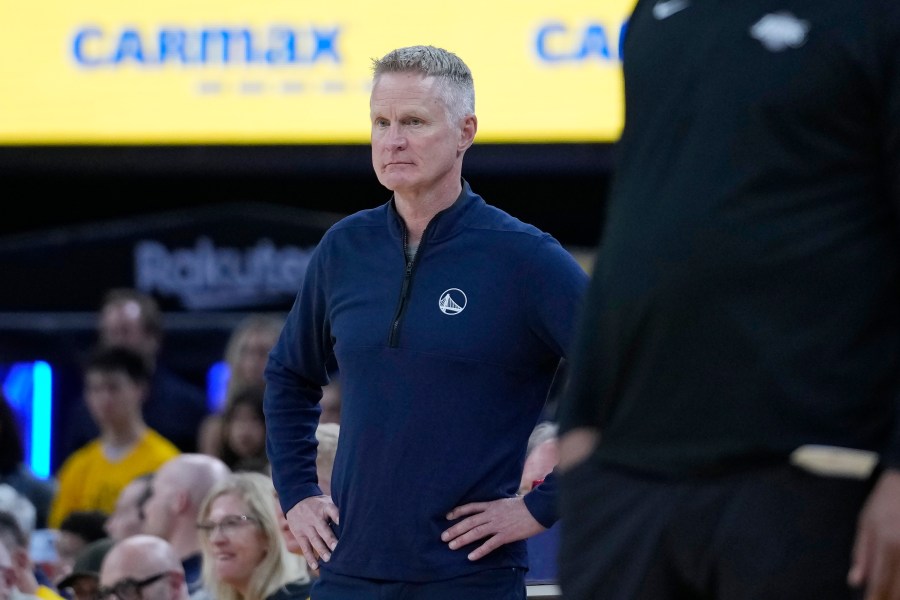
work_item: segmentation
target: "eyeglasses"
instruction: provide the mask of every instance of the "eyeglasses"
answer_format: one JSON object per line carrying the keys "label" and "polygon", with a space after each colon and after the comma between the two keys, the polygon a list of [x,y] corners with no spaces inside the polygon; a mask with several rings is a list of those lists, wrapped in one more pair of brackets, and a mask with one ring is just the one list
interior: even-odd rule
{"label": "eyeglasses", "polygon": [[217,528],[226,536],[230,536],[239,528],[249,524],[258,522],[257,518],[247,515],[228,515],[223,518],[217,523],[212,521],[200,522],[196,526],[200,533],[208,537],[212,536]]}
{"label": "eyeglasses", "polygon": [[95,600],[141,600],[141,592],[143,588],[171,574],[169,570],[151,576],[142,580],[136,580],[129,578],[121,580],[112,586],[99,588]]}

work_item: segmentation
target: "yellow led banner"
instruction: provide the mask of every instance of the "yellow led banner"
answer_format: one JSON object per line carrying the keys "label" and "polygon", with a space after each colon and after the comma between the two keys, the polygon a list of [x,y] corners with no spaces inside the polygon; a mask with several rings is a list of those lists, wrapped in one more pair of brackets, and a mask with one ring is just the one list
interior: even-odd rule
{"label": "yellow led banner", "polygon": [[368,104],[371,60],[395,47],[417,44],[439,45],[458,54],[474,70],[479,143],[611,142],[619,135],[621,115],[620,35],[634,0],[549,1],[465,0],[436,3],[396,0],[387,4],[359,1],[247,0],[34,0],[22,3],[0,0],[4,13],[0,27],[0,144],[221,144],[289,143],[296,144],[365,143],[369,138]]}

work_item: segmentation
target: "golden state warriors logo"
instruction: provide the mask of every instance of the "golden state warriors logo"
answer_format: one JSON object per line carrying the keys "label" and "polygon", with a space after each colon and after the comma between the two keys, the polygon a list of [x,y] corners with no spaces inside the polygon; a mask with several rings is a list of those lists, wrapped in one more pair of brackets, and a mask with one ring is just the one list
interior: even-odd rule
{"label": "golden state warriors logo", "polygon": [[467,302],[467,298],[464,292],[457,288],[450,288],[443,292],[439,299],[439,308],[441,312],[447,315],[455,315],[460,313],[465,309]]}

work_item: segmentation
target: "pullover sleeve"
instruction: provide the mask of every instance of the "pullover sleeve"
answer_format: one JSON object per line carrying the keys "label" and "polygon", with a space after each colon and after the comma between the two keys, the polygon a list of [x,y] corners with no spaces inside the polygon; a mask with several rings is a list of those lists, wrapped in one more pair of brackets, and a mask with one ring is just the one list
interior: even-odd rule
{"label": "pullover sleeve", "polygon": [[572,346],[567,385],[560,399],[557,415],[560,437],[572,429],[583,427],[599,428],[598,394],[601,387],[599,377],[603,370],[610,367],[602,365],[600,342],[595,332],[599,331],[601,292],[598,278],[594,276],[589,285]]}
{"label": "pullover sleeve", "polygon": [[548,529],[553,526],[558,519],[557,499],[558,495],[558,483],[555,469],[551,473],[547,475],[542,483],[525,495],[523,499],[526,507],[535,519],[544,527]]}
{"label": "pullover sleeve", "polygon": [[315,434],[321,412],[322,386],[328,383],[326,363],[331,351],[322,292],[320,244],[313,253],[302,287],[287,318],[279,339],[270,353],[265,372],[266,387],[264,401],[264,412],[267,433],[266,448],[272,469],[273,479],[282,508],[286,512],[303,499],[323,493],[317,483],[316,462],[317,439]]}
{"label": "pullover sleeve", "polygon": [[[535,327],[561,358],[561,365],[565,364],[571,354],[570,350],[577,320],[589,278],[584,268],[549,235],[543,239],[544,245],[533,262],[534,269],[532,296],[535,308],[531,313],[541,318]],[[524,496],[524,503],[532,515],[543,527],[550,528],[558,519],[557,504],[558,488],[555,470],[541,484]]]}

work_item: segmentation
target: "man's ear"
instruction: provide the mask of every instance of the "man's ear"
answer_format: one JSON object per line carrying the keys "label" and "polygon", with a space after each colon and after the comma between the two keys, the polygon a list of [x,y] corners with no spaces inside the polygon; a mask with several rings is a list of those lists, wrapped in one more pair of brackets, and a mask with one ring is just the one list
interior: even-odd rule
{"label": "man's ear", "polygon": [[461,153],[468,149],[473,144],[477,129],[477,117],[473,114],[465,115],[462,127],[460,131],[460,138],[458,147],[458,151]]}
{"label": "man's ear", "polygon": [[175,512],[180,515],[186,512],[190,509],[192,501],[188,492],[183,490],[181,490],[173,495],[173,500]]}

